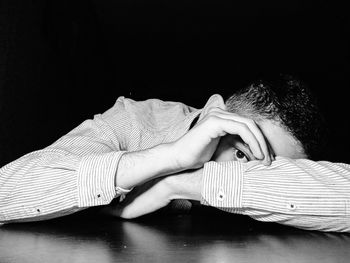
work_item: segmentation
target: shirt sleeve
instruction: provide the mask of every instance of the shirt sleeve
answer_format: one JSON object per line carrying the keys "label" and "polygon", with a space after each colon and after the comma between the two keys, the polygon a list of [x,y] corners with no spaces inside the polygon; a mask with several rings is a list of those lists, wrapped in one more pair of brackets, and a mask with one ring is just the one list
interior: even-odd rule
{"label": "shirt sleeve", "polygon": [[350,165],[346,164],[321,161],[317,162],[304,159],[295,160],[281,157],[277,157],[271,166],[267,167],[256,162],[247,163],[231,162],[209,162],[204,165],[202,188],[202,204],[213,206],[228,212],[247,215],[259,221],[275,222],[304,229],[325,231],[350,232],[349,202],[350,198]]}
{"label": "shirt sleeve", "polygon": [[109,204],[116,195],[115,188],[115,176],[120,158],[125,151],[131,127],[130,119],[124,107],[123,98],[119,98],[115,105],[103,114],[95,115],[93,119],[87,120],[70,132],[48,147],[28,154],[6,165],[0,169],[0,223],[43,220],[70,214],[88,207]]}

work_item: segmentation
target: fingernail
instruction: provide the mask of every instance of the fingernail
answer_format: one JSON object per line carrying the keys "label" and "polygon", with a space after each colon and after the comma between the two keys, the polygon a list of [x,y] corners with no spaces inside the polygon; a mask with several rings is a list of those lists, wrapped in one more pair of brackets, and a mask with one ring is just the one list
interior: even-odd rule
{"label": "fingernail", "polygon": [[265,155],[262,153],[258,154],[260,155],[260,160],[261,160],[265,159]]}

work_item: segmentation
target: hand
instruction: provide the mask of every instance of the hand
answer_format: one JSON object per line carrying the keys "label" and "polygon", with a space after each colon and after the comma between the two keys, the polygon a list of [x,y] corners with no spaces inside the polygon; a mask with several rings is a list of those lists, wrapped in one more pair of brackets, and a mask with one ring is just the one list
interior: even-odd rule
{"label": "hand", "polygon": [[158,210],[168,205],[173,199],[183,199],[200,200],[200,186],[202,174],[202,169],[197,170],[187,171],[181,173],[163,178],[159,178],[148,182],[135,188],[132,192],[129,193],[123,201],[114,205],[110,205],[102,209],[101,213],[128,219],[135,218]]}
{"label": "hand", "polygon": [[264,164],[270,165],[272,157],[267,146],[265,139],[260,129],[253,120],[229,112],[217,107],[210,110],[198,124],[182,137],[174,143],[176,161],[179,169],[194,169],[202,167],[204,163],[209,161],[217,148],[220,138],[228,134],[241,136],[241,138],[250,148],[255,157],[259,160],[264,160]]}

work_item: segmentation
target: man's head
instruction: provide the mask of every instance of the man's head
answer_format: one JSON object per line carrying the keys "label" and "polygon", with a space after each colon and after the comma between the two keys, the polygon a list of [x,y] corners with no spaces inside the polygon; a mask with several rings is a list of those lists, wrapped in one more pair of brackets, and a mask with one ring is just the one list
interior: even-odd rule
{"label": "man's head", "polygon": [[[254,120],[258,125],[262,131],[273,153],[278,156],[282,156],[292,158],[307,158],[314,159],[317,154],[322,143],[322,138],[324,131],[324,122],[315,99],[308,88],[300,81],[289,76],[280,76],[278,80],[268,81],[261,80],[251,84],[234,94],[226,100],[226,110]],[[214,158],[220,161],[223,157],[222,152],[228,152],[228,145],[233,145],[235,152],[235,159],[252,159],[246,146],[240,139],[235,136],[226,136],[222,139]]]}

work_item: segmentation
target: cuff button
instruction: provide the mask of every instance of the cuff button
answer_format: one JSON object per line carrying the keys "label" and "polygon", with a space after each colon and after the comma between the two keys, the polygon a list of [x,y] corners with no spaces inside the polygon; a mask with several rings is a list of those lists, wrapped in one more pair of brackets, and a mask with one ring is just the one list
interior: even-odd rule
{"label": "cuff button", "polygon": [[290,210],[294,210],[298,207],[294,204],[292,203],[288,203],[290,204],[287,204],[287,208]]}
{"label": "cuff button", "polygon": [[225,194],[222,190],[218,192],[217,197],[218,201],[223,201],[225,198]]}

